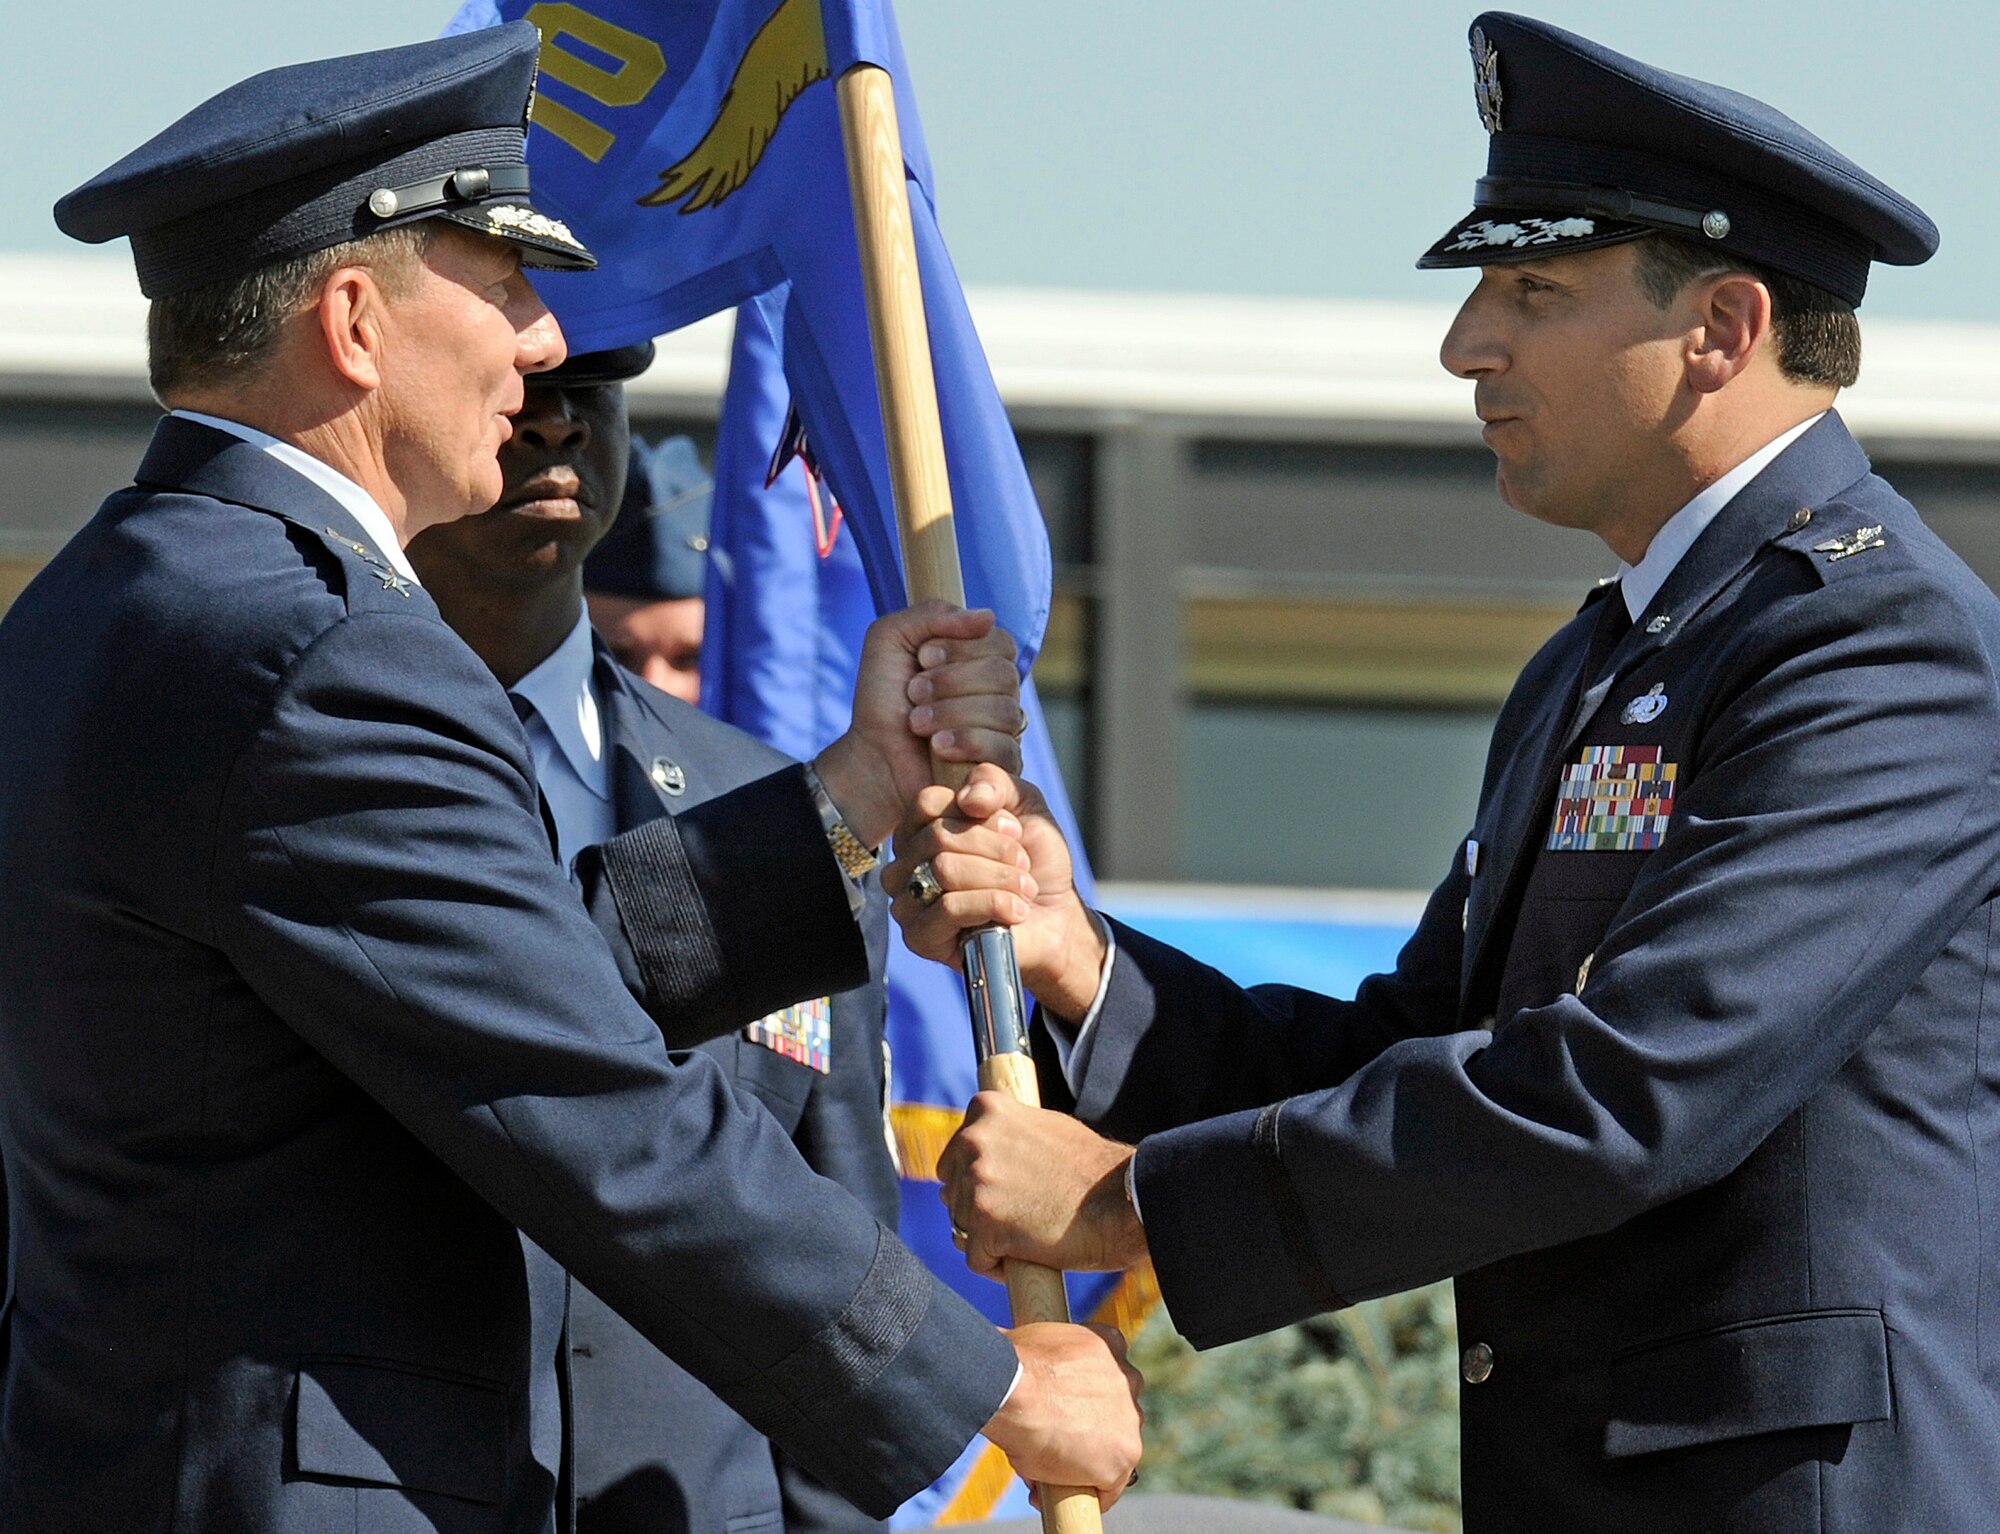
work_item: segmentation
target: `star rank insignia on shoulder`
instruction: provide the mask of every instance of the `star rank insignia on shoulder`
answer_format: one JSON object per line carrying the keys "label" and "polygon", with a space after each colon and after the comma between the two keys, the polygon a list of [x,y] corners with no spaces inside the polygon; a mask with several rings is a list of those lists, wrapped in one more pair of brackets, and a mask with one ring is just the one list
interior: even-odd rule
{"label": "star rank insignia on shoulder", "polygon": [[1850,534],[1827,539],[1813,545],[1813,551],[1827,554],[1829,563],[1838,562],[1866,551],[1885,547],[1887,542],[1882,524],[1861,527]]}
{"label": "star rank insignia on shoulder", "polygon": [[329,526],[324,530],[327,537],[353,553],[371,568],[381,582],[382,588],[406,597],[410,594],[410,582],[384,560],[370,546],[340,534],[337,530]]}

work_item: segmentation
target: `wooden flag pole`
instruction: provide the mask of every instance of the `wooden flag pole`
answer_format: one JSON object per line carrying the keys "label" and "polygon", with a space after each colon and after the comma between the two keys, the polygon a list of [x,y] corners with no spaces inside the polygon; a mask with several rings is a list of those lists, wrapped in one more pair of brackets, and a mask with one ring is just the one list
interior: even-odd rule
{"label": "wooden flag pole", "polygon": [[[939,598],[964,606],[965,599],[894,96],[890,74],[875,65],[861,64],[840,75],[836,85],[901,551],[909,597],[914,601]],[[1038,1107],[1039,1094],[1032,1062],[1026,1051],[1025,1017],[1011,939],[1003,930],[977,934],[967,944],[967,988],[973,1007],[980,1085]],[[1014,1324],[1070,1319],[1060,1271],[1011,1259],[1004,1265]],[[1102,1527],[1096,1495],[1091,1489],[1040,1487],[1044,1534],[1097,1534]],[[968,768],[932,758],[937,781],[956,787],[966,779]]]}

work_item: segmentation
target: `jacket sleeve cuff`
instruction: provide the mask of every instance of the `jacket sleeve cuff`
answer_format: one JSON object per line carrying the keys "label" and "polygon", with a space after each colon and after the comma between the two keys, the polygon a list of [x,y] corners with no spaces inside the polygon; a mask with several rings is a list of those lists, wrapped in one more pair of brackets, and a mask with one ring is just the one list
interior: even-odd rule
{"label": "jacket sleeve cuff", "polygon": [[660,817],[582,854],[577,871],[587,890],[600,877],[612,900],[648,1007],[672,1047],[684,1047],[806,998],[850,989],[868,980],[865,944],[848,900],[848,883],[830,849],[800,766],[792,766],[673,816]]}
{"label": "jacket sleeve cuff", "polygon": [[845,1311],[784,1361],[724,1391],[731,1405],[768,1436],[782,1441],[801,1465],[874,1517],[884,1517],[943,1473],[1003,1403],[1016,1382],[1020,1365],[1013,1347],[999,1331],[952,1295],[908,1249],[885,1232],[868,1276]]}
{"label": "jacket sleeve cuff", "polygon": [[1313,1245],[1301,1197],[1282,1161],[1282,1102],[1150,1136],[1140,1143],[1134,1159],[1134,1193],[1163,1298],[1179,1331],[1200,1350],[1287,1325],[1348,1303],[1332,1289]]}
{"label": "jacket sleeve cuff", "polygon": [[1089,1016],[1091,1034],[1086,1068],[1072,1076],[1065,1062],[1064,1085],[1072,1088],[1076,1117],[1113,1137],[1137,1140],[1146,1130],[1135,1121],[1126,1122],[1119,1113],[1119,1092],[1135,1072],[1135,1054],[1157,1009],[1152,981],[1131,953],[1144,950],[1148,940],[1114,920],[1101,916],[1112,952]]}

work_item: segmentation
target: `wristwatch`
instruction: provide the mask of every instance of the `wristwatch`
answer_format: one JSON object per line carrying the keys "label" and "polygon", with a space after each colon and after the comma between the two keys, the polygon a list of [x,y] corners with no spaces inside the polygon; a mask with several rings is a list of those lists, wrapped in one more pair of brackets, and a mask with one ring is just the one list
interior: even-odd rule
{"label": "wristwatch", "polygon": [[832,799],[814,766],[809,761],[804,767],[806,782],[819,814],[829,846],[843,871],[850,879],[859,880],[875,868],[879,861],[877,851],[868,847],[849,826]]}

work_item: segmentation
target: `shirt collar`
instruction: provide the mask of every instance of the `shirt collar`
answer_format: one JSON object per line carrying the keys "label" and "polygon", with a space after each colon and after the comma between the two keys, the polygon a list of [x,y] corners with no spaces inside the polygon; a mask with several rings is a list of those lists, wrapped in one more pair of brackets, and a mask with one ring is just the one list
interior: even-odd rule
{"label": "shirt collar", "polygon": [[1636,621],[1646,610],[1671,573],[1716,515],[1799,437],[1822,418],[1824,411],[1788,430],[1707,486],[1660,528],[1637,565],[1620,563],[1621,591],[1630,617]]}
{"label": "shirt collar", "polygon": [[593,680],[594,653],[587,615],[580,613],[575,627],[550,655],[512,686],[510,691],[532,703],[539,718],[579,779],[599,797],[609,797],[609,784],[600,709]]}
{"label": "shirt collar", "polygon": [[189,410],[175,409],[170,414],[234,435],[290,467],[330,494],[352,515],[395,571],[417,586],[422,584],[406,557],[391,520],[365,489],[336,469],[291,444],[239,422]]}

